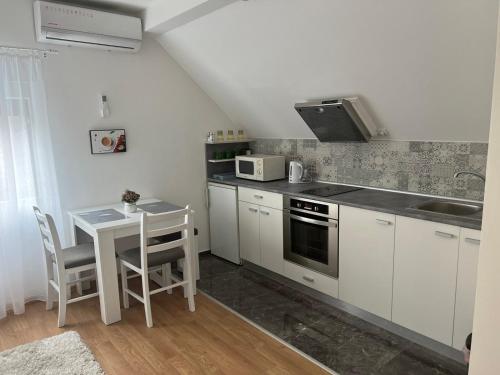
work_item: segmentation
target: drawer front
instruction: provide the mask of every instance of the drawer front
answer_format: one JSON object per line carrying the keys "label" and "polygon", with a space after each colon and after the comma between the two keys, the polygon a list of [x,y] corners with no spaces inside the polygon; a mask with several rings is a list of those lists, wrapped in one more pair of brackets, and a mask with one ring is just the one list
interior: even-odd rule
{"label": "drawer front", "polygon": [[238,192],[239,200],[242,201],[281,210],[283,209],[283,198],[282,194],[280,194],[264,191],[242,187],[238,187]]}
{"label": "drawer front", "polygon": [[338,298],[338,280],[332,278],[324,275],[287,261],[284,261],[284,276],[285,276],[297,282],[312,288],[325,294],[329,295],[333,297]]}

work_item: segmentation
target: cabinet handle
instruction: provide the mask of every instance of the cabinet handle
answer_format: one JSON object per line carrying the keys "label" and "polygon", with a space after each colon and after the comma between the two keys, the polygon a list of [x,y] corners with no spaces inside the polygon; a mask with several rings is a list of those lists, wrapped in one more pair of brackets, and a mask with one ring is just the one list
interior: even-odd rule
{"label": "cabinet handle", "polygon": [[465,241],[475,244],[479,245],[480,244],[480,240],[478,239],[467,237],[466,236]]}
{"label": "cabinet handle", "polygon": [[261,195],[254,194],[254,197],[257,199],[262,199],[265,198]]}
{"label": "cabinet handle", "polygon": [[455,235],[454,235],[450,233],[439,231],[435,231],[435,234],[438,236],[448,238],[455,238]]}
{"label": "cabinet handle", "polygon": [[268,215],[270,215],[270,212],[264,211],[261,210],[261,212],[260,210],[261,214]]}
{"label": "cabinet handle", "polygon": [[306,281],[313,283],[314,282],[314,278],[313,278],[309,276],[302,276],[302,278]]}
{"label": "cabinet handle", "polygon": [[258,210],[254,208],[249,208],[249,211],[253,212],[257,212]]}
{"label": "cabinet handle", "polygon": [[380,219],[376,219],[377,223],[381,224],[382,225],[392,225],[392,222],[388,220]]}

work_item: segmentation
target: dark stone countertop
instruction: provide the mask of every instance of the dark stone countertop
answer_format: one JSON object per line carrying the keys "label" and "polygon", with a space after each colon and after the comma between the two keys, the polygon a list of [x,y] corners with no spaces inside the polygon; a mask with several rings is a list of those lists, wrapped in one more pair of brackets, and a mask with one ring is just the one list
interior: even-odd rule
{"label": "dark stone countertop", "polygon": [[430,197],[412,194],[392,192],[374,189],[364,189],[329,197],[319,197],[307,194],[302,194],[301,192],[309,189],[328,186],[329,184],[317,182],[296,184],[290,184],[287,179],[267,182],[254,181],[236,178],[223,181],[215,179],[209,178],[208,182],[252,188],[260,190],[290,195],[321,201],[393,214],[457,226],[467,228],[480,230],[482,222],[482,212],[466,216],[457,216],[413,209],[410,207],[432,200],[436,200],[463,203],[463,201],[458,201],[451,199]]}

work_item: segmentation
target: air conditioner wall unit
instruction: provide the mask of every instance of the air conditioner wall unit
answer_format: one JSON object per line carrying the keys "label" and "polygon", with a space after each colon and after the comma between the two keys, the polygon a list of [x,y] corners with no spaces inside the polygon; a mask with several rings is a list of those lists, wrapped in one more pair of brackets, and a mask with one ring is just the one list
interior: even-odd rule
{"label": "air conditioner wall unit", "polygon": [[34,1],[34,16],[37,42],[56,44],[130,52],[137,52],[140,48],[142,40],[142,26],[140,18],[84,8],[45,1]]}

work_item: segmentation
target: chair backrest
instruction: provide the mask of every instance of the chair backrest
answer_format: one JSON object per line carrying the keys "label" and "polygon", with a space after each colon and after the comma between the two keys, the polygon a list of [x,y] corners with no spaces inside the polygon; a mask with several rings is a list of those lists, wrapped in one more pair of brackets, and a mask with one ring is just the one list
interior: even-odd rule
{"label": "chair backrest", "polygon": [[[186,257],[190,256],[191,246],[191,233],[194,229],[189,205],[183,209],[159,214],[148,214],[142,211],[141,218],[141,263],[142,269],[146,269],[148,264],[147,259],[148,254],[169,250],[178,247],[183,247]],[[176,233],[181,233],[180,238],[162,241],[159,243],[150,241],[150,239],[162,237],[165,238]]]}
{"label": "chair backrest", "polygon": [[35,206],[32,206],[38,223],[44,249],[44,254],[46,259],[48,275],[50,279],[52,274],[52,263],[55,263],[58,270],[64,269],[64,261],[59,236],[54,221],[51,215],[47,214],[43,214],[39,208]]}

